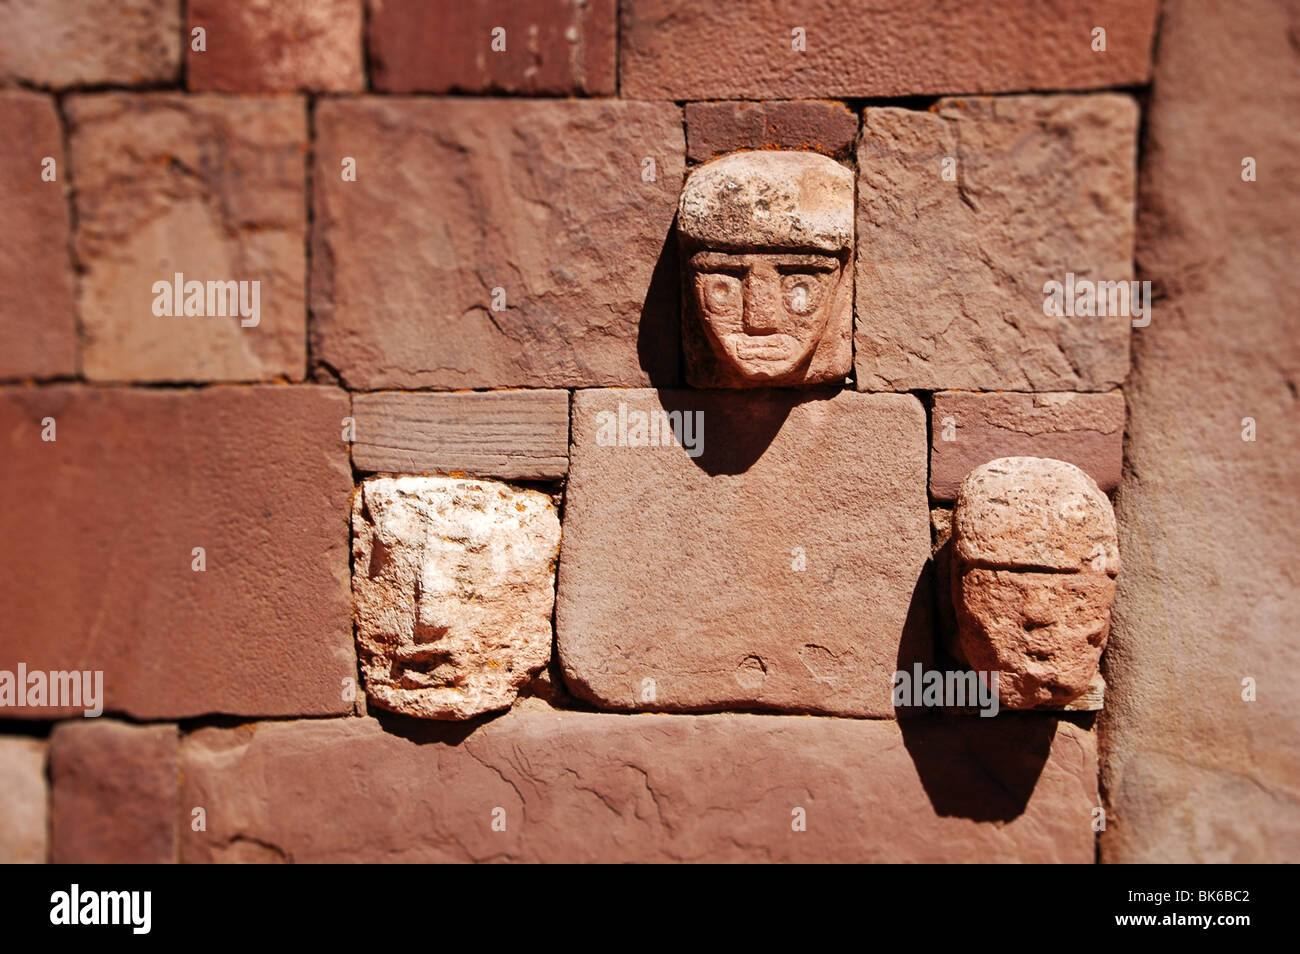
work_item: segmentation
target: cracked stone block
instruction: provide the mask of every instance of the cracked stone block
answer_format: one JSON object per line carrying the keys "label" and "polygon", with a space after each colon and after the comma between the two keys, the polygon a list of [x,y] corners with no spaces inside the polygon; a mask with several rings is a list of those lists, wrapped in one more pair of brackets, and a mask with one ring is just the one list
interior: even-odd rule
{"label": "cracked stone block", "polygon": [[584,390],[574,394],[571,456],[556,614],[558,652],[570,693],[599,707],[622,710],[700,711],[739,708],[893,718],[893,672],[932,657],[924,410],[914,396],[769,389],[761,391]]}
{"label": "cracked stone block", "polygon": [[[304,293],[306,214],[305,205],[307,129],[304,101],[296,97],[246,98],[206,95],[108,93],[72,96],[68,101],[71,161],[76,171],[77,257],[84,271],[80,280],[80,307],[85,338],[84,369],[89,379],[111,381],[248,381],[304,377],[306,322]],[[166,294],[179,280],[181,292]]]}
{"label": "cracked stone block", "polygon": [[547,389],[442,394],[432,393],[382,392],[356,394],[353,398],[353,415],[358,430],[352,447],[353,463],[361,471],[395,473],[434,473],[540,480],[563,478],[568,468],[569,392]]}
{"label": "cracked stone block", "polygon": [[365,480],[353,503],[354,604],[359,657],[369,703],[383,709],[428,719],[465,719],[510,707],[521,689],[551,658],[555,566],[561,537],[558,510],[549,495],[492,481],[436,477],[385,477]]}
{"label": "cracked stone block", "polygon": [[[1134,363],[1124,389],[1131,408],[1126,471],[1115,501],[1124,557],[1107,660],[1108,708],[1102,719],[1108,747],[1103,777],[1113,823],[1099,836],[1102,861],[1153,864],[1293,863],[1300,858],[1300,640],[1300,577],[1297,572],[1296,502],[1300,499],[1300,429],[1296,426],[1300,373],[1300,273],[1294,258],[1300,239],[1300,126],[1289,117],[1300,115],[1296,5],[1253,0],[1224,5],[1210,0],[1163,4],[1154,80],[1145,109],[1136,263],[1162,300],[1151,327],[1134,331]],[[1256,181],[1242,181],[1246,157],[1256,162]]]}
{"label": "cracked stone block", "polygon": [[1063,461],[1026,457],[1000,458],[973,470],[962,483],[953,516],[952,599],[955,607],[961,660],[980,672],[997,672],[1000,702],[1008,708],[1068,705],[1090,688],[1106,644],[1120,563],[1114,512],[1108,499],[1085,472]]}
{"label": "cracked stone block", "polygon": [[[807,97],[893,97],[954,92],[1084,89],[1145,84],[1149,75],[1151,46],[1157,12],[1156,0],[1093,0],[1086,4],[1045,4],[1029,0],[1002,0],[973,4],[954,4],[936,0],[847,8],[831,0],[753,0],[743,3],[716,3],[693,0],[624,0],[620,7],[620,95],[635,99],[696,100],[725,99],[795,99]],[[1101,24],[1106,30],[1106,52],[1094,51],[1092,30]]]}
{"label": "cracked stone block", "polygon": [[780,151],[744,151],[706,163],[690,171],[680,198],[677,224],[683,267],[683,345],[688,383],[697,388],[798,387],[841,381],[851,369],[853,210],[854,186],[852,170],[816,153]]}
{"label": "cracked stone block", "polygon": [[913,390],[1106,391],[1115,388],[1127,374],[1132,316],[1062,317],[1045,314],[1045,284],[1052,281],[1126,282],[1131,281],[1138,107],[1130,95],[1104,93],[1075,96],[1028,96],[942,99],[926,113],[898,108],[867,108],[858,144],[858,211],[855,349],[856,386],[863,390]]}
{"label": "cracked stone block", "polygon": [[859,117],[840,102],[821,100],[797,100],[764,102],[687,102],[684,107],[688,159],[701,162],[732,151],[758,149],[810,150],[836,157],[847,157],[857,134]]}
{"label": "cracked stone block", "polygon": [[526,95],[595,96],[616,94],[616,0],[475,0],[463,3],[430,3],[425,0],[369,0],[368,40],[374,89],[389,92],[479,93],[496,92]]}
{"label": "cracked stone block", "polygon": [[1122,466],[1125,405],[1120,391],[1101,394],[1067,392],[1034,394],[1010,392],[985,393],[946,391],[934,394],[931,418],[930,492],[934,501],[954,501],[963,478],[975,467],[1001,457],[1028,456],[1058,459],[1075,465],[1094,479],[1102,491],[1111,492],[1118,486]]}
{"label": "cracked stone block", "polygon": [[1097,752],[1094,734],[1046,714],[1005,713],[994,719],[941,717],[891,721],[760,715],[625,715],[518,708],[465,734],[462,727],[429,724],[398,735],[371,718],[264,723],[232,728],[203,728],[186,735],[181,744],[182,806],[210,805],[207,830],[195,833],[182,813],[181,858],[188,863],[269,860],[298,862],[981,862],[1092,863],[1096,849],[1091,816],[1097,803]]}
{"label": "cracked stone block", "polygon": [[[680,110],[672,103],[374,98],[324,100],[318,105],[312,270],[313,352],[339,373],[348,386],[357,389],[635,386],[677,380],[679,341],[675,249],[669,238],[682,180],[684,144]],[[341,162],[355,159],[356,181],[343,181]]]}
{"label": "cracked stone block", "polygon": [[[0,669],[101,671],[104,710],[140,720],[175,719],[220,714],[269,717],[351,713],[343,681],[355,686],[356,662],[350,610],[348,518],[353,481],[341,425],[350,408],[346,393],[316,386],[189,388],[0,387],[0,449],[7,489],[22,505],[0,511],[0,538],[16,542],[0,558],[0,603],[6,610],[4,639],[0,639]],[[0,709],[0,718],[82,718],[83,706]]]}
{"label": "cracked stone block", "polygon": [[46,762],[47,744],[44,740],[14,736],[0,737],[0,864],[39,864],[47,861],[48,804],[48,788],[46,780]]}
{"label": "cracked stone block", "polygon": [[230,92],[296,91],[359,92],[364,87],[362,47],[362,0],[187,0],[188,36],[196,26],[206,30],[205,50],[200,52],[187,45],[187,85],[192,90]]}
{"label": "cracked stone block", "polygon": [[0,35],[0,82],[20,81],[47,88],[106,84],[123,85],[166,84],[177,79],[181,60],[181,0],[5,0],[2,12],[5,28]]}
{"label": "cracked stone block", "polygon": [[50,743],[50,772],[52,792],[51,857],[54,864],[163,864],[177,861],[178,785],[178,734],[176,725],[134,725],[102,719],[62,722],[54,728]]}
{"label": "cracked stone block", "polygon": [[[22,91],[0,92],[0,127],[7,132],[0,140],[0,178],[5,184],[0,194],[0,268],[0,378],[73,376],[76,372],[77,352],[76,306],[69,243],[69,207],[66,195],[69,172],[65,160],[59,119],[53,97]],[[53,160],[54,181],[45,181],[46,157]]]}

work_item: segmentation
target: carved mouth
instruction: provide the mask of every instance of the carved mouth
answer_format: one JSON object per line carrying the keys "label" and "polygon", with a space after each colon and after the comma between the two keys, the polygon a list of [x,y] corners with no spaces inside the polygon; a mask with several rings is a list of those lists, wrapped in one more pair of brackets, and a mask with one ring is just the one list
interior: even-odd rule
{"label": "carved mouth", "polygon": [[728,336],[736,356],[743,360],[776,361],[788,360],[795,352],[798,347],[798,340],[790,334],[758,335],[736,334]]}

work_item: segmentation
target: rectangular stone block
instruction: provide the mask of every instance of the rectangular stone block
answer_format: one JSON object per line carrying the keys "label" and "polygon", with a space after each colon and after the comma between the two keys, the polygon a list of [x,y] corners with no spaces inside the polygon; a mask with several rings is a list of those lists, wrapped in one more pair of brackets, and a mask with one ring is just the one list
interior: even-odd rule
{"label": "rectangular stone block", "polygon": [[181,0],[6,0],[3,11],[4,30],[0,37],[0,82],[19,81],[45,87],[110,84],[119,85],[165,84],[177,80],[181,61]]}
{"label": "rectangular stone block", "polygon": [[46,775],[47,744],[45,740],[18,736],[0,736],[0,864],[41,864],[47,861],[49,797]]}
{"label": "rectangular stone block", "polygon": [[[5,639],[0,644],[0,671],[101,673],[103,709],[142,719],[173,719],[221,713],[252,716],[337,714],[352,711],[343,681],[356,678],[350,609],[348,520],[352,478],[340,426],[349,409],[347,395],[328,388],[99,389],[60,386],[36,389],[0,388],[0,452],[13,505],[0,513],[0,537],[14,542],[0,559],[0,605],[6,606]],[[47,698],[24,697],[35,705],[0,708],[0,716],[81,718],[85,703],[56,706]]]}
{"label": "rectangular stone block", "polygon": [[895,108],[867,108],[858,144],[859,202],[856,298],[855,365],[858,387],[864,390],[1111,390],[1127,373],[1131,320],[1127,315],[1061,317],[1047,313],[1045,287],[1051,280],[1074,288],[1072,276],[1092,282],[1131,281],[1137,105],[1127,94],[944,99],[927,113]]}
{"label": "rectangular stone block", "polygon": [[1001,457],[1023,456],[1053,458],[1076,465],[1094,479],[1102,490],[1109,493],[1118,487],[1122,467],[1125,412],[1124,396],[1118,391],[1101,394],[1063,392],[1034,394],[1011,392],[985,393],[946,391],[934,394],[931,423],[930,493],[934,500],[954,501],[963,478],[975,467]]}
{"label": "rectangular stone block", "polygon": [[857,134],[859,118],[842,103],[822,100],[751,102],[698,102],[685,104],[687,155],[690,160],[701,162],[730,151],[748,149],[812,150],[833,156],[848,156]]}
{"label": "rectangular stone block", "polygon": [[352,451],[354,465],[361,471],[393,473],[461,473],[510,479],[559,479],[568,469],[569,393],[559,390],[448,393],[444,394],[393,392],[358,393],[352,400],[357,432]]}
{"label": "rectangular stone block", "polygon": [[64,722],[54,728],[50,744],[50,769],[52,789],[52,862],[56,864],[164,864],[177,862],[178,786],[178,737],[176,725],[135,725],[100,719]]}
{"label": "rectangular stone block", "polygon": [[[1097,802],[1097,757],[1094,736],[1074,725],[1038,714],[891,722],[750,715],[680,716],[568,712],[540,709],[517,710],[465,734],[463,727],[420,726],[398,735],[369,717],[199,729],[181,741],[181,858],[187,862],[293,861],[298,862],[967,862],[1092,863],[1095,849],[1092,814]],[[188,805],[209,805],[207,831],[191,830]]]}
{"label": "rectangular stone block", "polygon": [[195,51],[192,41],[186,49],[187,62],[186,79],[189,89],[238,93],[280,91],[314,91],[337,92],[360,91],[364,85],[362,45],[363,12],[361,0],[187,0],[187,37],[198,27],[205,31],[205,50]]}
{"label": "rectangular stone block", "polygon": [[[404,99],[376,98],[322,101],[317,111],[314,242],[312,292],[314,352],[339,373],[350,388],[409,388],[578,387],[676,382],[679,346],[674,257],[666,255],[685,161],[680,109],[672,105],[615,102]],[[341,163],[354,158],[357,181],[344,181]]]}
{"label": "rectangular stone block", "polygon": [[[0,378],[73,376],[77,370],[77,334],[72,262],[69,250],[69,208],[65,190],[68,179],[59,120],[54,98],[24,91],[0,92],[0,126],[7,132],[0,140],[0,176],[5,184],[0,195],[0,309]],[[47,171],[55,177],[47,182]]]}
{"label": "rectangular stone block", "polygon": [[303,378],[305,367],[305,208],[307,129],[304,102],[298,98],[242,98],[208,95],[110,93],[76,96],[68,100],[71,160],[76,171],[77,254],[81,268],[80,303],[85,340],[84,371],[91,380],[172,382]]}
{"label": "rectangular stone block", "polygon": [[528,95],[611,95],[616,93],[616,0],[474,0],[458,3],[430,3],[425,0],[369,0],[368,44],[374,89],[390,92],[478,93],[499,92]]}
{"label": "rectangular stone block", "polygon": [[[855,392],[586,390],[574,396],[571,456],[557,598],[557,646],[568,689],[576,696],[604,708],[695,711],[737,708],[891,717],[893,673],[918,661],[928,665],[932,648],[928,578],[929,536],[924,410],[911,395],[863,395]],[[666,410],[682,424],[675,434],[661,416]]]}
{"label": "rectangular stone block", "polygon": [[[1149,57],[1157,10],[1156,0],[1090,0],[1086,3],[1048,4],[1027,0],[1010,0],[956,5],[936,0],[864,8],[817,0],[747,0],[738,4],[686,0],[626,0],[621,5],[620,54],[620,95],[637,99],[791,99],[805,97],[891,97],[958,92],[1081,89],[1144,84],[1149,74]],[[1104,27],[1104,51],[1097,48],[1096,27]]]}

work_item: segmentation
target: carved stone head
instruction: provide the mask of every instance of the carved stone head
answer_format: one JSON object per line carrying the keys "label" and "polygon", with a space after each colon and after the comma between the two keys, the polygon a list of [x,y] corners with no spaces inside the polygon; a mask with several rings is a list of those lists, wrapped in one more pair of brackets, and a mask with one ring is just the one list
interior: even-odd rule
{"label": "carved stone head", "polygon": [[700,388],[776,386],[797,387],[844,380],[851,366],[854,183],[852,171],[824,156],[806,152],[750,151],[735,153],[701,165],[689,174],[679,202],[678,231],[684,269],[684,349],[688,384]]}
{"label": "carved stone head", "polygon": [[1060,707],[1082,696],[1096,673],[1107,639],[1119,565],[1116,524],[1111,504],[1092,479],[1076,466],[1052,459],[1014,457],[995,460],[972,470],[964,479],[955,506],[953,531],[955,564],[952,581],[960,648],[968,663],[978,671],[997,672],[1000,702],[1006,708]]}

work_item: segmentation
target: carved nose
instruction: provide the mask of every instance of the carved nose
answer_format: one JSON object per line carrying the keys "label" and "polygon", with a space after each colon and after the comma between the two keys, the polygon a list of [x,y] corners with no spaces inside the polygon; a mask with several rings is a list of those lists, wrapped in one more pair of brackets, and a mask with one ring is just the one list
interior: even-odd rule
{"label": "carved nose", "polygon": [[780,292],[779,277],[773,269],[754,267],[747,274],[744,287],[744,331],[750,334],[771,334],[780,330]]}

